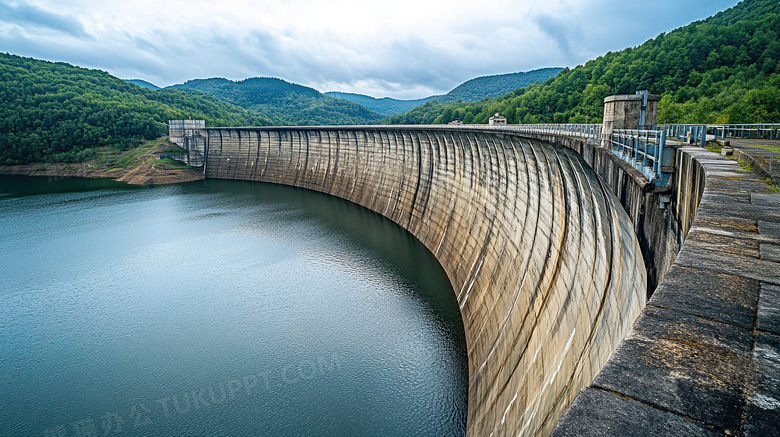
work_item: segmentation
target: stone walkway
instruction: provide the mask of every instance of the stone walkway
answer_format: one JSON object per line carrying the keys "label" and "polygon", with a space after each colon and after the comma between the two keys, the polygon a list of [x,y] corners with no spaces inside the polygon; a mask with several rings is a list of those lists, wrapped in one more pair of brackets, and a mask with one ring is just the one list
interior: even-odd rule
{"label": "stone walkway", "polygon": [[[763,178],[742,169],[735,161],[697,147],[683,147],[680,151],[693,154],[707,172],[707,183],[696,218],[676,261],[650,300],[631,332],[591,385],[580,393],[554,430],[553,436],[597,435],[622,436],[666,435],[671,436],[780,436],[780,193],[769,191]],[[735,141],[731,144],[760,162],[762,156],[752,148]]]}

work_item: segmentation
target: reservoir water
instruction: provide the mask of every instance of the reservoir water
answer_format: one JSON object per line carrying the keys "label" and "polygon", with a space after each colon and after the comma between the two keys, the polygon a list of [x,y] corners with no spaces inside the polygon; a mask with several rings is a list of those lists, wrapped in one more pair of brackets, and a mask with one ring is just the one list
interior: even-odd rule
{"label": "reservoir water", "polygon": [[248,182],[209,180],[169,186],[135,187],[103,179],[58,179],[0,176],[0,436],[227,436],[332,436],[463,435],[465,431],[468,374],[463,326],[452,290],[438,262],[416,239],[385,218],[346,201],[295,188]]}

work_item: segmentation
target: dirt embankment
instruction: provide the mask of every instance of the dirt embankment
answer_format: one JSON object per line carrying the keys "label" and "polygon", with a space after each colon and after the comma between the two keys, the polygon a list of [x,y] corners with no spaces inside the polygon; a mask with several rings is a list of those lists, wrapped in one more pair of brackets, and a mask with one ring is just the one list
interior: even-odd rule
{"label": "dirt embankment", "polygon": [[180,183],[204,179],[203,169],[196,167],[188,167],[183,164],[167,159],[159,160],[156,155],[170,147],[172,143],[162,140],[158,140],[120,154],[113,153],[98,153],[98,157],[92,160],[81,163],[37,163],[21,165],[0,165],[0,174],[60,177],[81,177],[112,178],[116,180],[138,185],[150,185]]}

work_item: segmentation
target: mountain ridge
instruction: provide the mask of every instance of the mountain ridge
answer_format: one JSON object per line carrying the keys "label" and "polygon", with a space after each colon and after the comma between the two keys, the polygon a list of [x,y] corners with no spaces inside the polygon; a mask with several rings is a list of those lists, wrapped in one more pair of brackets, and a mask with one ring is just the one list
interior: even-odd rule
{"label": "mountain ridge", "polygon": [[154,91],[162,89],[162,88],[147,81],[140,79],[124,79],[126,82],[134,84],[139,86],[143,88],[149,89]]}
{"label": "mountain ridge", "polygon": [[482,76],[468,80],[436,100],[443,102],[456,100],[471,101],[478,101],[488,97],[497,97],[524,87],[536,82],[543,82],[559,73],[564,68],[560,67],[548,67],[522,72],[510,73]]}
{"label": "mountain ridge", "polygon": [[327,96],[312,88],[271,77],[253,77],[237,81],[222,78],[194,79],[181,84],[174,85],[165,89],[185,89],[203,92],[245,109],[255,111],[271,119],[277,124],[306,125],[325,125],[342,124],[346,125],[375,123],[385,117],[356,103]]}
{"label": "mountain ridge", "polygon": [[401,114],[424,104],[430,101],[443,102],[460,100],[465,101],[477,101],[492,96],[499,96],[504,94],[529,85],[535,82],[542,82],[559,73],[564,68],[556,67],[548,67],[522,72],[508,73],[477,77],[464,82],[446,94],[430,96],[419,99],[407,100],[388,98],[390,97],[379,98],[357,93],[327,92],[327,95],[355,102],[379,113],[391,116]]}
{"label": "mountain ridge", "polygon": [[351,101],[386,116],[398,114],[405,112],[440,96],[431,96],[418,99],[404,100],[406,99],[396,99],[388,97],[378,98],[367,95],[356,93],[347,93],[330,91],[323,94],[339,99]]}

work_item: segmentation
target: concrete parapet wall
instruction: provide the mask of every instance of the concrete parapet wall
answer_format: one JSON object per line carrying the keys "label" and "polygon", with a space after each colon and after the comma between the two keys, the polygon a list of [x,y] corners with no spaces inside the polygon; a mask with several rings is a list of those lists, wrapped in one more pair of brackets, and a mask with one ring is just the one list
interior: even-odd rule
{"label": "concrete parapet wall", "polygon": [[[619,202],[575,151],[544,142],[505,133],[453,129],[369,128],[242,128],[206,129],[207,141],[205,173],[208,178],[241,179],[285,184],[319,191],[347,199],[386,216],[414,234],[435,255],[447,273],[460,306],[467,339],[469,369],[468,436],[548,434],[578,392],[589,385],[626,334],[645,303],[646,276],[634,225]],[[609,180],[632,212],[640,210],[634,198],[644,199],[640,189],[634,186],[617,170]],[[606,158],[597,150],[583,149],[582,153],[596,164]]]}

